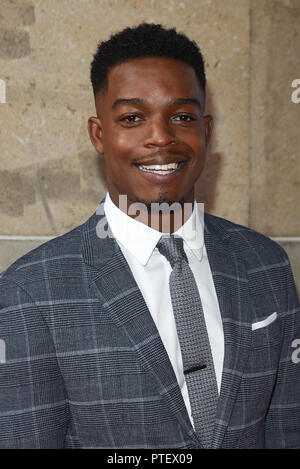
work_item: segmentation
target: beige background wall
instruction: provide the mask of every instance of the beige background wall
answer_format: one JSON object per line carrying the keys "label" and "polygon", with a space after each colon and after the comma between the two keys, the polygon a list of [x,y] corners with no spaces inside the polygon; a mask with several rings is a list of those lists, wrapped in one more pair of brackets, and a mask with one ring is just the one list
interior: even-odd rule
{"label": "beige background wall", "polygon": [[47,237],[64,233],[87,219],[93,212],[106,191],[102,165],[89,140],[87,129],[87,118],[95,113],[89,76],[89,66],[98,42],[124,27],[142,22],[159,22],[168,27],[174,26],[199,43],[206,61],[208,84],[208,111],[215,116],[215,133],[207,159],[207,166],[197,185],[198,200],[205,202],[207,211],[251,227],[272,237],[288,238],[280,241],[288,250],[300,286],[300,228],[299,203],[300,165],[299,160],[300,138],[299,126],[300,106],[291,101],[291,82],[300,76],[300,34],[300,0],[30,0],[0,0],[0,78],[6,82],[6,104],[0,104],[0,271],[25,251],[42,242]]}

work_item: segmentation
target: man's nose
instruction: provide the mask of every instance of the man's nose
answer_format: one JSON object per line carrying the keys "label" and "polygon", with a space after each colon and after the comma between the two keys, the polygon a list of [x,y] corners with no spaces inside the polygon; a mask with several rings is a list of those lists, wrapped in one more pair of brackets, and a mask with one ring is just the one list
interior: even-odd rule
{"label": "man's nose", "polygon": [[170,122],[162,118],[158,118],[149,123],[148,131],[144,143],[145,146],[157,146],[161,147],[166,146],[170,144],[178,143],[178,139]]}

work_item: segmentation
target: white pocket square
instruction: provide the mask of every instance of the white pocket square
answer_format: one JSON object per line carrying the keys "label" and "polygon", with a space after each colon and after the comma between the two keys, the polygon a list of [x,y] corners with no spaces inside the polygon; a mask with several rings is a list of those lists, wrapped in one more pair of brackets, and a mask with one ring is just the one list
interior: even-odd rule
{"label": "white pocket square", "polygon": [[258,322],[252,323],[252,331],[258,329],[262,328],[268,325],[276,320],[277,316],[277,312],[275,312],[273,313],[263,320]]}

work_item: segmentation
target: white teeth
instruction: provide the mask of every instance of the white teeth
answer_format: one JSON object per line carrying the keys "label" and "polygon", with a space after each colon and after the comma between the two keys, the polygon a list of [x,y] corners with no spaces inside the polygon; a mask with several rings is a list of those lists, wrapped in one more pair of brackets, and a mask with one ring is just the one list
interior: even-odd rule
{"label": "white teeth", "polygon": [[161,165],[145,165],[147,166],[140,165],[147,169],[162,170],[176,169],[178,167],[178,163],[169,163],[171,164]]}
{"label": "white teeth", "polygon": [[139,169],[143,170],[144,171],[152,172],[158,174],[164,175],[165,174],[169,174],[171,173],[178,168],[179,164],[180,163],[169,163],[171,164],[161,165],[145,165],[147,166],[142,165],[138,165]]}
{"label": "white teeth", "polygon": [[166,171],[168,170],[161,171],[163,170],[147,171],[149,172],[156,173],[154,174],[165,175],[170,174],[175,171],[173,169],[171,170]]}

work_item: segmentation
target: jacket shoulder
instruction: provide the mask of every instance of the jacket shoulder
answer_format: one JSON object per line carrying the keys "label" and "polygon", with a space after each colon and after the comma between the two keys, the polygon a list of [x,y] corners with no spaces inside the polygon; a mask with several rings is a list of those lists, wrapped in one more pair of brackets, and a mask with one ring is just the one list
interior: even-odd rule
{"label": "jacket shoulder", "polygon": [[25,290],[27,285],[35,281],[38,281],[52,270],[63,272],[60,270],[66,266],[70,269],[70,264],[76,264],[76,259],[82,259],[81,248],[83,224],[76,227],[70,231],[47,241],[19,258],[8,267],[5,271],[0,274],[0,284],[4,285],[12,283],[17,285]]}
{"label": "jacket shoulder", "polygon": [[269,237],[253,229],[248,227],[211,214],[205,213],[205,224],[209,231],[215,232],[223,241],[227,243],[228,248],[235,254],[242,258],[247,264],[249,269],[254,268],[258,265],[263,265],[283,262],[285,264],[289,262],[287,254],[283,247]]}

